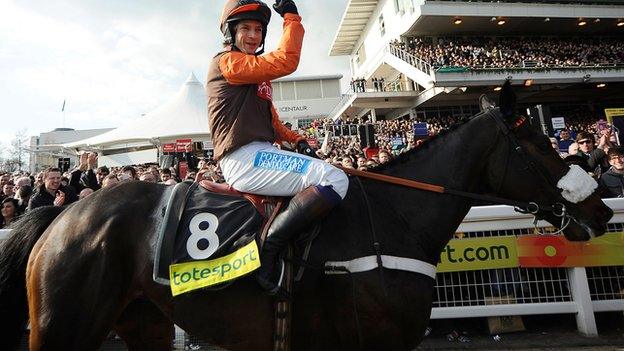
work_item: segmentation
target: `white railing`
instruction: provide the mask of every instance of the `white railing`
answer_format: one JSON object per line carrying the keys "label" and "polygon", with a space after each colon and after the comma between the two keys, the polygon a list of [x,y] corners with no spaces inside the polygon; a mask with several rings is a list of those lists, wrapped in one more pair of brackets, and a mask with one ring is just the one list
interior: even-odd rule
{"label": "white railing", "polygon": [[333,119],[337,117],[338,112],[339,112],[348,104],[351,99],[355,94],[355,93],[352,88],[351,88],[341,95],[341,99],[340,100],[336,105],[329,113],[327,116]]}
{"label": "white railing", "polygon": [[398,47],[389,44],[387,48],[388,52],[389,52],[396,57],[408,63],[414,67],[427,74],[431,76],[433,71],[433,66],[424,60]]}

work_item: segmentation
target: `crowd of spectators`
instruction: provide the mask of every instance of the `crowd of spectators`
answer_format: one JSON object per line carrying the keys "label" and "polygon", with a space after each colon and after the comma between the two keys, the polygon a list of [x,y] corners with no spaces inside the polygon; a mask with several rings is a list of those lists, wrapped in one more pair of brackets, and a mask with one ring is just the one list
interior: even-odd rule
{"label": "crowd of spectators", "polygon": [[[437,69],[445,67],[457,67],[475,69],[520,68],[559,68],[592,67],[599,66],[603,67],[624,65],[624,41],[620,38],[596,38],[526,37],[444,37],[442,38],[409,38],[404,41],[394,41],[390,45],[412,55],[407,55],[403,59],[408,61],[416,58],[422,60]],[[415,65],[417,62],[409,62]]]}
{"label": "crowd of spectators", "polygon": [[178,166],[161,168],[158,164],[147,164],[117,167],[97,166],[97,153],[82,153],[79,158],[79,164],[72,170],[65,172],[58,168],[52,167],[40,172],[33,174],[26,172],[4,173],[0,175],[0,200],[2,204],[0,223],[0,229],[5,228],[26,211],[43,206],[63,206],[84,199],[100,189],[112,187],[121,183],[135,180],[170,185],[174,185],[183,180],[199,181],[204,179],[219,183],[224,181],[219,169],[212,161],[199,160],[195,166],[190,168],[183,178],[178,176]]}
{"label": "crowd of spectators", "polygon": [[[0,193],[1,209],[0,228],[6,227],[21,214],[30,209],[46,205],[62,206],[86,198],[99,189],[111,187],[123,182],[135,180],[173,185],[183,180],[208,180],[220,184],[225,181],[215,163],[208,159],[198,159],[196,163],[191,162],[188,171],[181,178],[178,166],[161,167],[157,164],[148,164],[110,168],[97,165],[97,153],[82,153],[79,158],[79,164],[72,170],[64,172],[55,167],[33,174],[22,172],[0,174]],[[367,170],[391,161],[394,157],[419,145],[423,140],[415,137],[414,123],[426,122],[429,137],[435,135],[460,121],[458,117],[448,116],[413,119],[401,119],[371,123],[354,119],[346,119],[336,122],[325,119],[314,120],[308,127],[300,129],[300,133],[319,141],[317,155],[327,162],[344,167]],[[567,162],[580,165],[602,182],[608,190],[607,196],[624,196],[624,150],[617,145],[612,128],[595,117],[569,112],[566,121],[567,129],[559,130],[551,139],[552,146]],[[374,128],[373,152],[364,148],[360,140],[360,126],[372,124]]]}

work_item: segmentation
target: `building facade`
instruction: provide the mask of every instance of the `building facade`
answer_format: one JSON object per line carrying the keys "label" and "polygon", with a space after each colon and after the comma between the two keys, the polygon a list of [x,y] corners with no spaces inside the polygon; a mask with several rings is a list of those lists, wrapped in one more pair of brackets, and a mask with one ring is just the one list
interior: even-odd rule
{"label": "building facade", "polygon": [[[505,65],[476,67],[455,64],[451,52],[458,45],[471,45],[476,42],[500,44],[505,43],[517,44],[530,41],[552,43],[559,45],[594,44],[607,42],[622,48],[624,29],[624,3],[619,1],[568,1],[552,0],[528,1],[504,0],[495,2],[474,0],[350,0],[348,4],[330,50],[330,56],[348,55],[353,79],[364,81],[364,86],[357,85],[345,93],[329,115],[334,119],[346,116],[390,119],[427,113],[433,109],[446,108],[473,111],[480,95],[493,92],[507,79],[516,87],[520,103],[527,107],[540,104],[551,105],[586,105],[595,110],[623,106],[621,92],[624,87],[624,61],[621,56],[605,61],[588,55],[577,65],[563,61],[553,64],[527,58]],[[514,57],[527,51],[500,49],[492,54],[502,57]],[[440,51],[439,60],[421,55],[424,45]],[[477,46],[466,51],[466,55],[478,55],[481,48]],[[578,45],[579,53],[586,49],[584,45]]]}

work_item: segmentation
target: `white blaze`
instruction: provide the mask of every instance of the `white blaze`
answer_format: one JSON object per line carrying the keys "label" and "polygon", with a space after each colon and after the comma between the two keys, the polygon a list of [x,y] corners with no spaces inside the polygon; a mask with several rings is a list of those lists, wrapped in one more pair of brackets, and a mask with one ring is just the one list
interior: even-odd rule
{"label": "white blaze", "polygon": [[562,189],[562,196],[568,201],[572,203],[577,203],[584,200],[594,192],[598,185],[596,181],[586,172],[582,168],[577,165],[571,165],[569,171],[565,176],[561,178],[557,184],[558,188]]}

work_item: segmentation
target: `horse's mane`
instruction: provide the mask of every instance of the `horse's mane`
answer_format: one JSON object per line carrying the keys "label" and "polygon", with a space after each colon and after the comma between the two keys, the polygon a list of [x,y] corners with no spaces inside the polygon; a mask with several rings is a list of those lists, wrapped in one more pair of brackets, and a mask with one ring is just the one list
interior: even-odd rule
{"label": "horse's mane", "polygon": [[494,109],[489,109],[491,110],[483,111],[470,117],[462,117],[460,120],[436,134],[430,137],[420,145],[400,154],[388,163],[378,165],[369,169],[372,172],[380,172],[388,169],[394,166],[405,162],[411,159],[412,156],[430,148],[434,141],[443,138],[452,133],[470,121],[484,115],[493,113]]}

